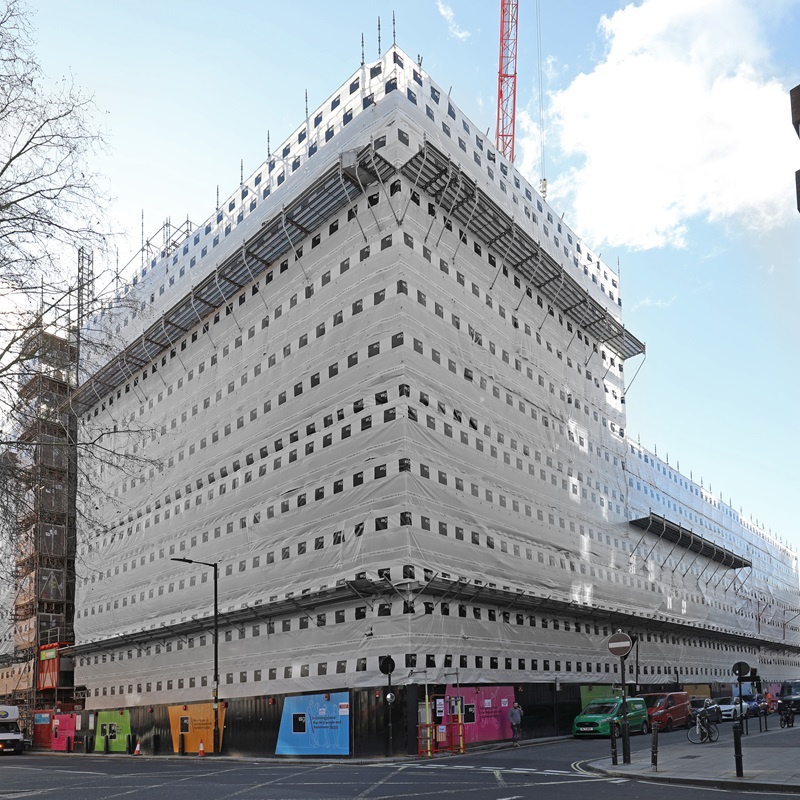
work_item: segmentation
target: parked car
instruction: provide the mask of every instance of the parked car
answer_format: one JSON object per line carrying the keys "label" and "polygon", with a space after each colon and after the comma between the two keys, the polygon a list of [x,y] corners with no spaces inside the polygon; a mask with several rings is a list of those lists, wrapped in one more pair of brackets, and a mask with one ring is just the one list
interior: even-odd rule
{"label": "parked car", "polygon": [[749,708],[745,703],[740,704],[739,697],[735,698],[729,696],[716,699],[721,711],[722,720],[729,721],[736,721],[746,716]]}
{"label": "parked car", "polygon": [[661,731],[669,731],[677,727],[688,727],[691,722],[691,710],[689,694],[685,692],[664,692],[638,695],[645,701],[648,709],[650,727],[657,724]]}
{"label": "parked car", "polygon": [[[592,700],[573,721],[572,732],[574,737],[603,736],[610,736],[612,729],[619,735],[622,718],[622,700],[619,696]],[[647,733],[649,729],[647,708],[643,698],[628,698],[627,703],[627,716],[630,733]]]}
{"label": "parked car", "polygon": [[703,708],[706,712],[708,721],[717,724],[722,721],[722,713],[719,705],[716,700],[709,698],[692,698],[690,702],[690,709],[692,724],[696,721],[697,714]]}
{"label": "parked car", "polygon": [[764,695],[760,694],[743,694],[742,699],[744,704],[747,708],[748,716],[754,717],[760,714],[763,715],[769,713],[768,704]]}

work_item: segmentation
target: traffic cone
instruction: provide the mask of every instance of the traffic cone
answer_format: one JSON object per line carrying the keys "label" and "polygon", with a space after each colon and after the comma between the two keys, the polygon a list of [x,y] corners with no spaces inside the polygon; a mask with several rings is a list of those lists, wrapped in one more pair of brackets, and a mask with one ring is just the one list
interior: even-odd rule
{"label": "traffic cone", "polygon": [[200,740],[199,747],[199,754],[198,752],[199,757],[203,757],[205,756],[205,752],[204,745],[202,740]]}
{"label": "traffic cone", "polygon": [[141,754],[139,741],[137,740],[136,746],[133,755],[137,756]]}

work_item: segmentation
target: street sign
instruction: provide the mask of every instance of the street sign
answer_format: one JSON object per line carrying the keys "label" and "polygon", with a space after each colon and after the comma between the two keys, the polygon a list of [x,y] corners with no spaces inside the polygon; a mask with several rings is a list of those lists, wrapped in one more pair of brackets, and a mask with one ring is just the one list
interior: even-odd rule
{"label": "street sign", "polygon": [[733,670],[733,674],[742,679],[749,675],[750,671],[750,666],[746,662],[741,661],[734,663]]}
{"label": "street sign", "polygon": [[633,644],[631,637],[627,634],[622,632],[617,632],[610,637],[608,641],[608,649],[611,655],[616,657],[625,658],[631,651]]}
{"label": "street sign", "polygon": [[379,668],[380,672],[386,675],[391,675],[395,668],[395,662],[391,656],[384,656],[379,659]]}

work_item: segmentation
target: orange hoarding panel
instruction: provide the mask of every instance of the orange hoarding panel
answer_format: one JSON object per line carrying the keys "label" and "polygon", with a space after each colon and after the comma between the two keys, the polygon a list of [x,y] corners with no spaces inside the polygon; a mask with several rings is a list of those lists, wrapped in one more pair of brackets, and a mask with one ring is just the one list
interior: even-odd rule
{"label": "orange hoarding panel", "polygon": [[[204,703],[181,706],[169,706],[169,713],[173,750],[176,754],[179,750],[179,735],[183,732],[185,752],[198,752],[202,740],[205,753],[211,754],[213,745],[214,712],[212,703]],[[224,704],[220,702],[219,707],[220,749],[222,745],[222,733],[224,728],[225,710]]]}

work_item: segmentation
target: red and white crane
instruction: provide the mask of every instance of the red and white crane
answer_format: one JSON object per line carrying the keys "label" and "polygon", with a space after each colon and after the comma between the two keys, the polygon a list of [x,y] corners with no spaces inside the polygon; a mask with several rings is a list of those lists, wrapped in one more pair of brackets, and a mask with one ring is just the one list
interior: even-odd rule
{"label": "red and white crane", "polygon": [[514,152],[516,104],[518,0],[501,0],[500,43],[498,81],[496,144],[497,148],[509,161],[514,162]]}

